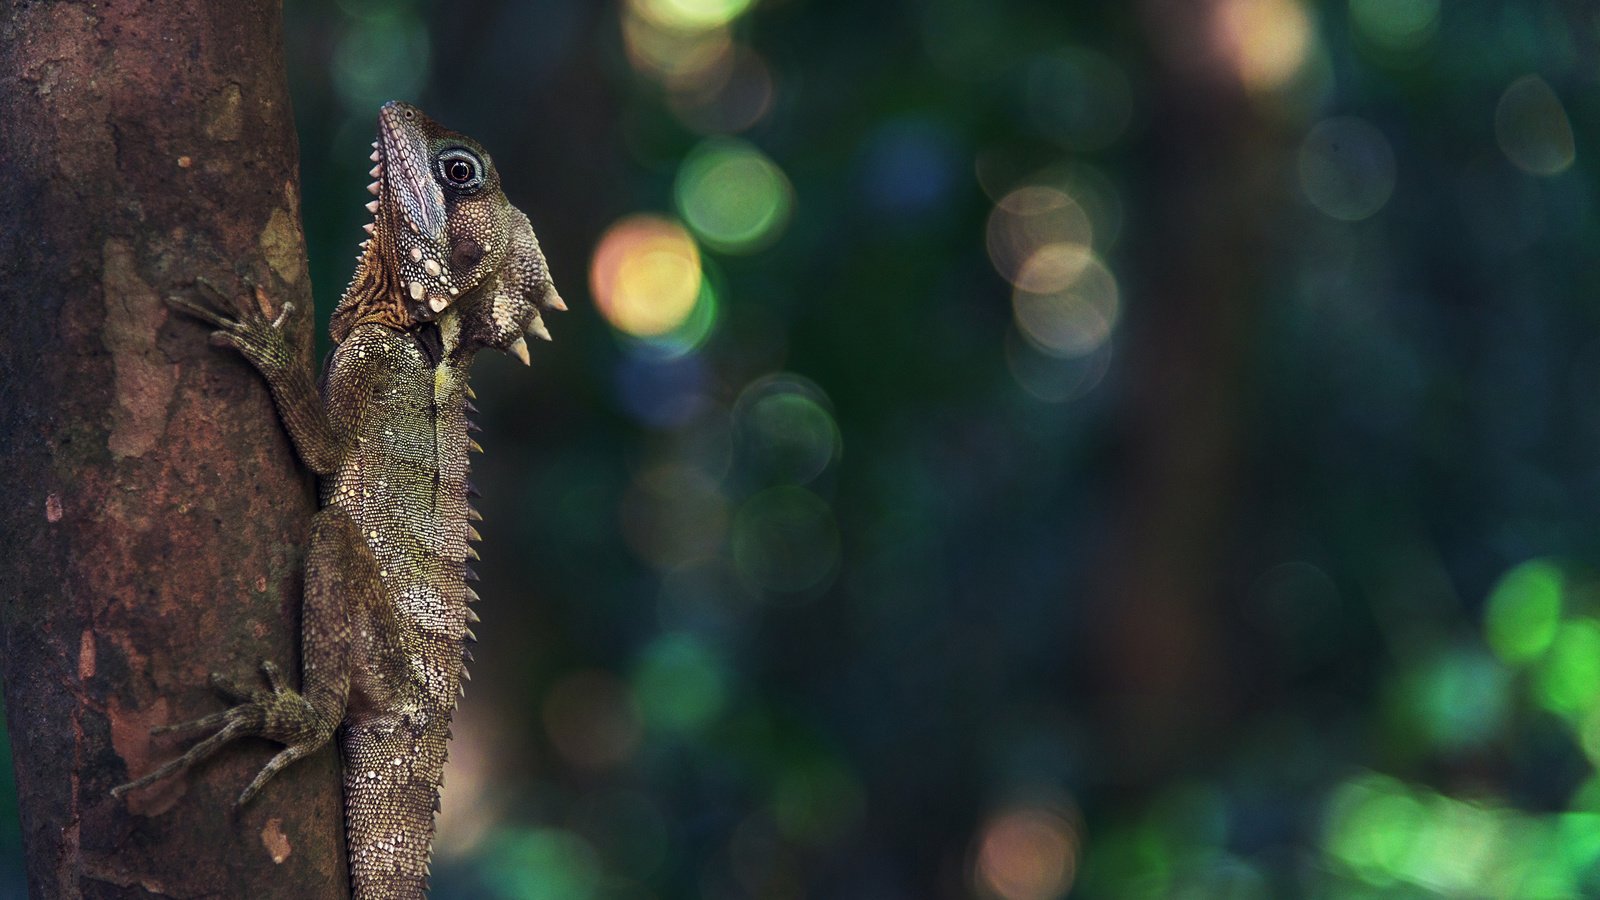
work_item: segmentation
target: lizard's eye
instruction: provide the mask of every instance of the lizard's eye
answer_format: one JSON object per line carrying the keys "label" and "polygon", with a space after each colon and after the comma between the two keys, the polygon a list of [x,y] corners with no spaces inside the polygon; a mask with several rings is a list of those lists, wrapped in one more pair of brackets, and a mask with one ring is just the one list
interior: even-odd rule
{"label": "lizard's eye", "polygon": [[445,183],[456,190],[470,193],[481,187],[483,167],[475,155],[464,149],[458,148],[446,151],[439,156],[438,163],[439,173]]}

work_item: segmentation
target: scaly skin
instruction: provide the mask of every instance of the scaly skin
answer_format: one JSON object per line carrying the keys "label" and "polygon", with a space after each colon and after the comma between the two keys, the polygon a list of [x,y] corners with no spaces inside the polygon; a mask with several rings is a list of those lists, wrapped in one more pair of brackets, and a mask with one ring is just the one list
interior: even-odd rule
{"label": "scaly skin", "polygon": [[538,308],[563,309],[527,218],[506,201],[492,163],[476,142],[438,126],[413,107],[390,102],[380,112],[370,210],[375,214],[358,268],[332,319],[335,349],[319,396],[306,361],[296,358],[280,331],[289,304],[271,322],[261,311],[267,303],[230,302],[213,288],[205,300],[173,299],[175,307],[216,327],[212,341],[236,348],[261,371],[302,460],[321,477],[322,510],[313,518],[303,611],[301,690],[288,687],[273,664],[262,663],[269,689],[243,693],[212,677],[239,705],[192,722],[156,729],[212,731],[182,756],[113,791],[119,795],[188,768],[238,736],[261,735],[286,745],[238,798],[247,803],[275,773],[339,735],[351,884],[355,900],[410,900],[424,896],[451,716],[464,686],[476,595],[468,585],[477,515],[469,504],[468,453],[481,448],[470,438],[468,369],[479,348],[497,348],[529,362],[524,332],[549,339]]}

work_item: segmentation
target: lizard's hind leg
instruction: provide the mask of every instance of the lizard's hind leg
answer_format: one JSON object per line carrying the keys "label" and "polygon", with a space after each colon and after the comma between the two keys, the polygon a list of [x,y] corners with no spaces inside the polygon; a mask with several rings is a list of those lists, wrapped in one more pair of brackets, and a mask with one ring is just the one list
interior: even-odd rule
{"label": "lizard's hind leg", "polygon": [[212,674],[213,687],[237,703],[233,707],[187,722],[156,727],[152,733],[217,729],[177,758],[112,791],[115,797],[176,774],[206,759],[235,738],[259,735],[286,745],[243,791],[237,803],[246,804],[277,771],[328,744],[343,717],[349,688],[350,633],[346,593],[377,590],[377,567],[353,522],[344,511],[328,507],[313,517],[302,618],[302,691],[288,687],[277,666],[265,661],[261,666],[268,688],[242,692],[221,675]]}

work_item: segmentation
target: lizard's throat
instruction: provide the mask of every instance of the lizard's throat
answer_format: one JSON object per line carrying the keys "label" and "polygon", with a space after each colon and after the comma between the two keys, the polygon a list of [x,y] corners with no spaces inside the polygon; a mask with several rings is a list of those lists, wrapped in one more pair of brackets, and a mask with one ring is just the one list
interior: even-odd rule
{"label": "lizard's throat", "polygon": [[374,322],[399,330],[404,330],[416,324],[407,310],[394,257],[394,245],[387,227],[380,216],[379,224],[360,257],[354,274],[331,318],[330,326],[331,338],[340,343],[354,326],[361,323]]}

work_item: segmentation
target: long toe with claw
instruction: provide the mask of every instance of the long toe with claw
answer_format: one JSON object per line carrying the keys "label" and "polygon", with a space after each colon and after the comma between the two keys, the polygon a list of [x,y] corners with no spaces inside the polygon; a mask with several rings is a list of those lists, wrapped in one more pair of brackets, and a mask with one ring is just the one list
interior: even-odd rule
{"label": "long toe with claw", "polygon": [[[215,729],[214,733],[194,745],[185,753],[137,779],[112,789],[114,797],[149,785],[196,765],[236,738],[248,736],[265,737],[287,745],[262,770],[240,796],[238,803],[242,805],[255,795],[272,776],[294,761],[317,750],[329,741],[338,722],[322,717],[303,696],[283,685],[280,669],[265,661],[260,668],[269,683],[269,689],[249,692],[247,700],[228,709],[185,722],[159,726],[151,730],[153,735]],[[236,696],[239,689],[224,677],[213,674],[213,686],[222,692]]]}
{"label": "long toe with claw", "polygon": [[213,326],[218,329],[210,334],[211,344],[236,348],[259,366],[279,364],[290,355],[283,334],[283,325],[295,307],[286,301],[270,320],[263,311],[267,304],[262,292],[247,280],[245,284],[251,299],[228,294],[203,278],[195,278],[196,291],[193,296],[168,296],[165,303],[184,314]]}

